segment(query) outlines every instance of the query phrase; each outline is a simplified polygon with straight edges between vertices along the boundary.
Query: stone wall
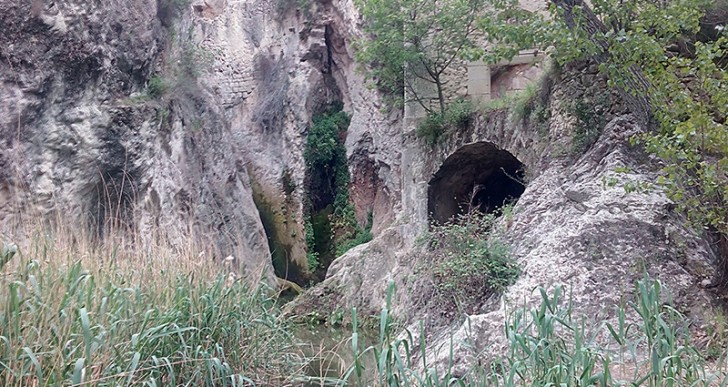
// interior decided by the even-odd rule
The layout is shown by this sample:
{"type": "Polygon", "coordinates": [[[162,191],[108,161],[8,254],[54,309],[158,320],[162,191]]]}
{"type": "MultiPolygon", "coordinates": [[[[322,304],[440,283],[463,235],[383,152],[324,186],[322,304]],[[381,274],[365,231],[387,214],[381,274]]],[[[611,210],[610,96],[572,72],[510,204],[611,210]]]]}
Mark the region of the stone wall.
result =
{"type": "MultiPolygon", "coordinates": [[[[450,103],[461,98],[466,98],[477,105],[481,105],[491,100],[504,97],[508,94],[526,89],[529,85],[536,81],[543,72],[541,63],[545,55],[535,50],[527,50],[520,53],[509,61],[503,61],[491,66],[481,61],[466,62],[460,60],[449,67],[444,76],[445,82],[443,89],[446,101],[450,103]]],[[[437,111],[439,100],[435,84],[419,79],[415,79],[410,81],[416,91],[420,101],[412,100],[411,92],[405,91],[405,107],[404,112],[405,126],[412,126],[427,115],[427,110],[423,108],[421,101],[431,110],[437,111]]]]}

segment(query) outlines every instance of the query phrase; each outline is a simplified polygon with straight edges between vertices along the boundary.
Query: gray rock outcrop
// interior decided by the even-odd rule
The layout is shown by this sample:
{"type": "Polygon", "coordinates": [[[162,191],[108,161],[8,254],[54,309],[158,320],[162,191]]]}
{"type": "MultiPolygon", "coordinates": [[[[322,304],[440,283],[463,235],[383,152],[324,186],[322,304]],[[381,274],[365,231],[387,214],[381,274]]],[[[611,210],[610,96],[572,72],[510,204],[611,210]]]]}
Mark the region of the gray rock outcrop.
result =
{"type": "Polygon", "coordinates": [[[371,212],[375,234],[392,222],[399,202],[400,129],[396,112],[384,114],[377,93],[365,86],[363,76],[355,70],[351,45],[359,20],[352,2],[201,1],[149,0],[96,4],[67,0],[51,3],[1,1],[3,31],[0,76],[0,137],[5,145],[0,152],[0,220],[6,230],[19,221],[19,214],[39,214],[48,218],[60,213],[73,224],[83,224],[100,237],[112,228],[126,230],[148,239],[161,238],[175,245],[188,245],[189,239],[222,257],[233,256],[251,269],[263,266],[270,273],[270,252],[260,214],[272,228],[289,261],[306,269],[303,217],[305,168],[303,150],[312,116],[339,100],[353,119],[345,137],[352,180],[351,194],[359,221],[364,224],[371,212]]]}
{"type": "MultiPolygon", "coordinates": [[[[662,281],[671,291],[674,304],[698,326],[710,315],[714,297],[700,286],[715,274],[714,258],[707,242],[689,229],[661,190],[653,185],[660,162],[648,157],[641,148],[630,143],[630,139],[644,130],[613,95],[605,94],[606,86],[593,67],[568,68],[563,74],[542,81],[542,93],[537,93],[526,105],[526,113],[503,109],[481,114],[468,128],[454,131],[431,151],[412,132],[406,133],[403,154],[403,209],[398,225],[385,231],[371,242],[351,250],[333,263],[325,280],[309,291],[301,304],[318,308],[324,314],[354,306],[363,314],[376,315],[386,304],[388,286],[394,283],[396,290],[390,310],[401,322],[412,323],[411,332],[418,333],[416,321],[424,319],[429,327],[428,356],[446,366],[450,356],[450,344],[454,343],[454,362],[461,372],[475,361],[505,353],[502,332],[507,316],[516,308],[539,305],[540,295],[534,290],[541,286],[549,291],[560,285],[569,291],[576,315],[585,316],[592,322],[613,318],[615,307],[631,296],[635,283],[646,273],[662,281]],[[525,165],[525,189],[509,216],[499,219],[494,233],[510,245],[513,256],[522,268],[521,276],[503,295],[481,300],[483,305],[460,326],[456,315],[427,306],[435,297],[431,257],[417,237],[427,230],[429,201],[439,197],[427,195],[446,160],[462,150],[482,143],[481,152],[508,152],[525,165]],[[573,110],[579,101],[588,104],[593,121],[585,122],[573,110]],[[549,110],[547,115],[527,114],[539,107],[549,110]],[[582,138],[588,129],[590,138],[582,138]]],[[[467,164],[461,161],[451,173],[461,176],[468,175],[467,164]]],[[[454,194],[459,187],[446,187],[445,196],[454,194]]]]}
{"type": "Polygon", "coordinates": [[[23,216],[61,217],[71,227],[83,225],[102,238],[107,231],[130,231],[144,239],[161,238],[181,247],[197,243],[196,248],[209,250],[222,257],[234,256],[252,273],[261,270],[266,278],[273,278],[267,243],[257,210],[252,199],[248,171],[235,146],[229,140],[231,127],[218,103],[217,96],[179,68],[190,63],[164,63],[185,49],[166,36],[174,31],[170,21],[183,11],[172,2],[141,1],[96,3],[66,1],[0,2],[2,21],[0,85],[0,139],[4,142],[0,154],[0,222],[6,231],[23,216]],[[156,77],[165,83],[153,94],[147,86],[156,77]]]}
{"type": "MultiPolygon", "coordinates": [[[[52,2],[0,0],[0,231],[6,232],[25,215],[60,216],[104,239],[108,231],[123,231],[185,247],[192,241],[222,257],[234,256],[249,274],[261,270],[270,281],[274,276],[268,238],[275,235],[289,262],[306,269],[304,232],[305,178],[304,146],[312,117],[339,100],[352,119],[344,140],[352,179],[350,194],[360,224],[372,213],[374,240],[349,251],[332,263],[325,278],[296,303],[302,313],[315,308],[325,314],[340,308],[358,307],[361,313],[376,314],[385,304],[389,283],[397,285],[392,312],[407,323],[426,318],[442,337],[474,335],[478,339],[456,349],[457,361],[464,366],[483,351],[497,352],[504,317],[515,305],[535,303],[534,287],[570,286],[575,307],[586,316],[609,318],[610,307],[620,302],[645,271],[667,284],[681,310],[697,321],[712,299],[698,284],[713,275],[710,249],[702,238],[688,230],[663,193],[651,186],[660,164],[630,144],[630,137],[645,130],[609,93],[593,66],[575,67],[544,81],[530,105],[479,113],[467,127],[451,130],[434,149],[426,145],[410,127],[403,127],[399,112],[387,112],[377,92],[368,87],[355,62],[351,42],[360,35],[359,17],[352,0],[313,1],[195,0],[146,0],[93,2],[66,0],[52,2]],[[492,183],[497,170],[479,162],[497,163],[507,176],[506,165],[523,167],[524,187],[510,217],[501,219],[496,227],[501,238],[508,243],[523,272],[503,296],[485,300],[470,318],[469,332],[449,315],[427,306],[434,293],[427,253],[417,239],[428,227],[433,207],[446,219],[477,188],[492,183]]],[[[488,192],[501,190],[500,202],[516,191],[498,186],[488,192]]],[[[490,206],[488,200],[478,200],[477,205],[490,206]]],[[[429,348],[434,354],[442,341],[429,348]]]]}

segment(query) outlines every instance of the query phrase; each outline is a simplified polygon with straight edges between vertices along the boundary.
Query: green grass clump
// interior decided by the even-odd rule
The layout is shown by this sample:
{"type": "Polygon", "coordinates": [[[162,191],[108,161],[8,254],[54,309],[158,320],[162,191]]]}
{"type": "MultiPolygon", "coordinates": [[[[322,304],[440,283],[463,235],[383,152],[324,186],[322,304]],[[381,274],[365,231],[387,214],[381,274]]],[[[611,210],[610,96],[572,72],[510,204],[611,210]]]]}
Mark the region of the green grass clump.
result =
{"type": "Polygon", "coordinates": [[[464,129],[469,125],[472,119],[474,111],[473,105],[470,101],[463,99],[458,99],[447,106],[443,113],[435,111],[428,114],[426,118],[417,125],[415,132],[417,136],[424,140],[429,146],[433,146],[437,143],[441,136],[451,129],[464,129]]]}
{"type": "MultiPolygon", "coordinates": [[[[467,351],[470,335],[460,344],[452,336],[443,357],[434,357],[435,350],[421,321],[418,336],[400,326],[390,312],[395,286],[390,285],[385,306],[379,314],[378,340],[366,346],[360,318],[353,309],[351,337],[336,350],[351,350],[350,362],[336,352],[322,351],[311,358],[304,355],[293,334],[295,327],[279,314],[274,298],[260,286],[237,280],[212,261],[192,252],[128,249],[129,244],[121,243],[107,247],[85,242],[83,238],[35,234],[30,243],[19,246],[3,244],[4,265],[0,269],[0,386],[88,385],[203,386],[294,385],[371,386],[728,386],[725,343],[708,343],[705,349],[693,343],[688,319],[674,307],[662,282],[646,277],[636,283],[633,296],[615,308],[609,321],[592,321],[574,313],[573,305],[561,287],[534,290],[542,297],[538,305],[510,310],[503,327],[505,348],[501,355],[468,352],[476,360],[472,369],[456,369],[456,351],[467,351]]],[[[453,240],[472,250],[473,239],[458,237],[453,240]]],[[[479,219],[478,227],[490,227],[488,220],[479,219]]],[[[466,234],[468,229],[461,225],[456,232],[466,234]]]]}
{"type": "Polygon", "coordinates": [[[97,248],[48,236],[38,236],[31,245],[20,249],[14,259],[5,265],[0,281],[0,386],[53,385],[147,385],[151,386],[174,385],[217,386],[261,384],[279,385],[300,372],[301,359],[285,321],[279,318],[273,298],[261,287],[237,280],[196,254],[181,256],[177,253],[174,260],[161,255],[133,252],[123,255],[121,247],[97,248]]]}
{"type": "Polygon", "coordinates": [[[438,291],[438,297],[444,302],[442,307],[453,308],[468,313],[474,312],[478,305],[490,295],[501,292],[515,281],[520,274],[520,268],[510,255],[508,247],[494,236],[492,230],[496,215],[474,212],[457,216],[454,220],[445,224],[432,226],[428,236],[432,259],[434,281],[438,291]]]}
{"type": "Polygon", "coordinates": [[[149,78],[147,86],[147,94],[152,98],[156,99],[160,98],[166,94],[170,87],[169,82],[159,75],[155,75],[149,78]]]}
{"type": "Polygon", "coordinates": [[[436,112],[430,114],[421,122],[417,125],[416,130],[417,136],[424,140],[427,145],[434,146],[438,141],[440,137],[444,134],[446,129],[443,116],[436,112]]]}
{"type": "Polygon", "coordinates": [[[468,100],[463,99],[459,99],[448,105],[444,115],[444,123],[450,127],[464,129],[470,124],[474,110],[472,103],[468,100]]]}

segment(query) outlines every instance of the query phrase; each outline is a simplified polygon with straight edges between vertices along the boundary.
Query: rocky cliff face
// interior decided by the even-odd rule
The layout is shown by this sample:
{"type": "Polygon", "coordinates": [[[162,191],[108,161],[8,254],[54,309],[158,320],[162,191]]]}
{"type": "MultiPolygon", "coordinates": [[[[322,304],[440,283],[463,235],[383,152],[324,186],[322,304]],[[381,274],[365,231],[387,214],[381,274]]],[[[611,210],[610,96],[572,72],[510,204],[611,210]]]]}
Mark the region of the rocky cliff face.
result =
{"type": "Polygon", "coordinates": [[[377,93],[365,87],[363,78],[355,69],[351,44],[358,18],[351,2],[251,2],[218,3],[214,11],[197,19],[195,24],[204,48],[213,53],[215,57],[210,69],[203,77],[203,82],[218,93],[230,123],[230,141],[234,143],[251,176],[260,203],[270,214],[272,226],[276,228],[280,248],[285,249],[289,260],[305,266],[303,219],[303,206],[305,199],[305,164],[303,156],[307,132],[313,116],[322,113],[332,102],[341,101],[351,118],[345,141],[352,179],[351,191],[360,223],[365,224],[368,212],[373,212],[375,233],[392,220],[400,189],[398,176],[400,132],[396,116],[381,114],[377,93]],[[288,195],[283,184],[287,173],[295,188],[288,195]]]}
{"type": "Polygon", "coordinates": [[[192,22],[182,16],[185,11],[174,2],[143,1],[94,3],[68,1],[0,2],[3,29],[0,73],[2,97],[0,131],[4,145],[0,153],[3,174],[0,179],[0,220],[8,232],[20,214],[50,216],[58,214],[72,225],[86,225],[102,239],[108,230],[129,231],[146,239],[160,237],[180,246],[190,245],[189,238],[223,257],[230,255],[241,259],[248,270],[263,270],[264,276],[272,277],[265,233],[252,199],[246,164],[230,139],[230,124],[214,93],[197,82],[179,61],[185,49],[172,36],[192,22]],[[159,82],[155,91],[149,90],[155,76],[159,82]]]}
{"type": "Polygon", "coordinates": [[[200,244],[213,247],[222,256],[233,255],[253,267],[270,272],[270,250],[264,232],[276,236],[271,248],[283,250],[292,270],[306,269],[302,222],[305,197],[305,168],[303,150],[311,118],[335,102],[342,102],[352,119],[345,141],[352,179],[351,193],[359,221],[364,224],[372,212],[375,234],[393,220],[400,193],[399,168],[400,131],[397,114],[381,114],[376,92],[367,88],[352,59],[351,42],[359,19],[351,2],[195,1],[159,0],[89,4],[69,0],[47,4],[41,1],[20,4],[2,1],[2,69],[0,138],[6,143],[0,154],[0,219],[8,230],[21,213],[62,214],[68,219],[85,224],[101,237],[111,228],[124,228],[149,238],[158,236],[180,245],[191,236],[200,244]]]}
{"type": "Polygon", "coordinates": [[[495,200],[520,195],[511,217],[498,223],[500,233],[524,271],[503,298],[486,301],[470,320],[478,341],[457,351],[461,361],[493,342],[513,301],[531,302],[534,286],[571,285],[576,307],[594,317],[620,300],[645,269],[668,284],[685,312],[697,320],[710,298],[698,285],[712,274],[709,249],[701,238],[687,231],[668,200],[657,190],[639,189],[654,180],[656,163],[629,144],[629,137],[643,130],[626,108],[604,95],[605,83],[590,66],[571,68],[544,81],[540,93],[523,107],[481,113],[467,127],[453,131],[433,149],[400,124],[399,113],[385,113],[376,91],[367,88],[353,60],[351,41],[358,33],[359,18],[351,0],[297,2],[238,0],[142,0],[93,3],[72,0],[23,2],[0,0],[0,142],[0,224],[4,233],[25,214],[60,215],[105,237],[108,230],[133,232],[148,239],[159,237],[181,246],[190,240],[213,249],[218,256],[235,256],[248,271],[260,270],[272,278],[271,250],[281,250],[292,271],[306,269],[303,222],[306,191],[304,148],[312,117],[339,100],[352,119],[344,140],[352,178],[351,197],[361,224],[373,213],[375,239],[346,253],[331,265],[326,280],[309,291],[298,305],[304,312],[314,307],[325,312],[354,306],[374,314],[384,305],[389,282],[397,284],[394,312],[406,322],[420,316],[443,328],[452,317],[427,307],[434,288],[429,284],[427,255],[415,241],[431,221],[445,220],[465,203],[488,208],[495,200]],[[478,186],[487,191],[476,203],[469,198],[478,186]],[[514,175],[526,185],[513,186],[507,175],[514,175]]]}
{"type": "MultiPolygon", "coordinates": [[[[509,313],[519,307],[539,304],[538,286],[549,291],[560,284],[569,290],[575,313],[593,322],[614,317],[613,307],[630,297],[635,282],[646,273],[670,287],[674,303],[699,326],[710,313],[713,298],[704,288],[715,271],[709,244],[689,230],[669,200],[654,186],[658,162],[630,143],[630,138],[644,130],[615,94],[611,96],[594,66],[578,65],[561,71],[553,71],[541,81],[540,90],[526,102],[480,114],[469,127],[453,131],[432,150],[411,132],[404,133],[403,164],[403,209],[399,224],[386,230],[380,237],[345,254],[331,265],[326,280],[310,290],[297,307],[299,313],[314,307],[324,316],[341,308],[357,307],[361,314],[374,314],[385,306],[390,283],[396,288],[390,311],[407,324],[424,318],[429,329],[428,357],[448,364],[453,343],[456,369],[465,370],[472,362],[504,353],[502,330],[509,313]],[[469,193],[477,186],[496,193],[505,183],[490,168],[510,168],[515,159],[522,164],[524,187],[510,215],[500,219],[493,233],[508,244],[523,273],[502,297],[483,298],[481,304],[460,327],[455,314],[432,306],[437,291],[432,281],[434,263],[425,246],[417,241],[437,211],[455,213],[456,204],[471,205],[469,193]]],[[[409,331],[419,333],[419,325],[413,324],[409,331]]]]}

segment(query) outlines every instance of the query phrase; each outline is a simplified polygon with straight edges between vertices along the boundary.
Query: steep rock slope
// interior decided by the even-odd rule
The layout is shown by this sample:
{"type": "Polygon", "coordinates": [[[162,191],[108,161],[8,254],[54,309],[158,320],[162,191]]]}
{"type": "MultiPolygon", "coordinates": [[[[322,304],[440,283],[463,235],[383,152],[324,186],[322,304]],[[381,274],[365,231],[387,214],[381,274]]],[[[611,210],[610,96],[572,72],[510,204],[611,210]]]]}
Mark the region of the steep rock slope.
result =
{"type": "Polygon", "coordinates": [[[272,219],[279,244],[292,264],[305,267],[306,259],[303,224],[304,205],[307,198],[304,153],[307,132],[313,117],[325,111],[332,103],[343,102],[345,111],[352,116],[345,141],[352,182],[350,189],[360,223],[366,223],[368,211],[373,213],[375,234],[392,220],[400,192],[399,169],[400,131],[396,114],[384,114],[376,92],[366,87],[362,75],[355,71],[351,43],[357,32],[358,16],[351,1],[316,2],[254,1],[223,2],[192,2],[196,13],[194,28],[202,47],[215,57],[201,80],[219,96],[230,124],[230,141],[239,152],[254,181],[254,188],[259,203],[272,219]]]}
{"type": "Polygon", "coordinates": [[[626,295],[645,268],[672,288],[677,304],[695,320],[711,299],[698,285],[712,274],[710,251],[702,239],[687,231],[669,201],[658,191],[623,188],[654,180],[656,163],[629,144],[630,136],[643,130],[629,112],[613,102],[597,103],[606,85],[589,66],[567,69],[553,85],[546,83],[541,103],[550,119],[528,119],[507,109],[481,114],[467,127],[450,133],[434,150],[423,143],[410,127],[403,130],[397,113],[383,113],[377,92],[367,88],[352,59],[351,40],[358,35],[358,16],[351,0],[312,1],[300,7],[284,1],[213,0],[185,2],[140,0],[97,4],[68,0],[53,3],[0,1],[0,82],[0,221],[5,232],[23,213],[58,214],[88,225],[102,238],[110,225],[130,229],[150,239],[163,230],[161,237],[182,245],[190,239],[214,246],[220,256],[234,255],[251,271],[261,269],[272,277],[270,253],[261,215],[269,217],[290,262],[305,268],[303,220],[306,195],[304,144],[312,117],[339,100],[352,118],[345,140],[354,202],[360,222],[373,212],[375,239],[348,252],[333,263],[324,282],[309,291],[298,303],[302,313],[314,308],[327,312],[354,306],[375,315],[384,304],[389,283],[394,282],[397,289],[393,311],[408,323],[422,317],[439,327],[447,327],[453,316],[427,305],[433,293],[428,256],[416,239],[427,227],[432,208],[448,215],[478,183],[487,185],[493,172],[479,173],[473,159],[505,166],[515,160],[524,166],[527,183],[510,217],[498,225],[502,238],[508,242],[524,273],[503,297],[484,301],[469,325],[479,340],[456,351],[465,365],[469,355],[492,345],[513,302],[534,302],[531,292],[535,286],[570,285],[579,311],[595,317],[626,295]],[[577,99],[589,109],[587,119],[573,107],[577,99]],[[455,202],[438,190],[451,188],[455,202]],[[461,160],[463,168],[451,168],[461,160]]]}
{"type": "Polygon", "coordinates": [[[352,121],[344,138],[352,181],[350,192],[361,225],[372,215],[374,234],[393,221],[400,197],[400,130],[398,113],[383,113],[378,94],[365,86],[363,76],[355,70],[351,45],[359,20],[352,1],[184,1],[170,0],[93,3],[68,0],[55,2],[0,2],[3,34],[1,38],[0,137],[5,145],[0,152],[0,219],[6,231],[25,214],[58,215],[75,224],[83,224],[100,237],[109,231],[127,230],[148,240],[159,238],[178,246],[196,244],[222,257],[234,256],[252,270],[261,268],[271,276],[270,252],[280,248],[294,271],[306,271],[303,219],[307,200],[304,149],[311,118],[333,104],[342,102],[352,121]]]}
{"type": "Polygon", "coordinates": [[[230,126],[214,95],[191,79],[162,96],[144,89],[154,73],[169,73],[169,57],[183,50],[170,37],[187,22],[176,2],[139,1],[90,3],[84,1],[24,2],[4,1],[0,3],[2,37],[0,41],[0,87],[1,101],[0,136],[4,144],[0,152],[0,219],[4,231],[9,231],[22,215],[58,216],[72,225],[86,225],[101,238],[109,229],[116,233],[128,230],[144,239],[161,238],[181,247],[195,243],[222,256],[231,255],[243,261],[246,270],[262,270],[265,276],[272,277],[266,238],[251,193],[247,171],[229,138],[230,126]]]}

